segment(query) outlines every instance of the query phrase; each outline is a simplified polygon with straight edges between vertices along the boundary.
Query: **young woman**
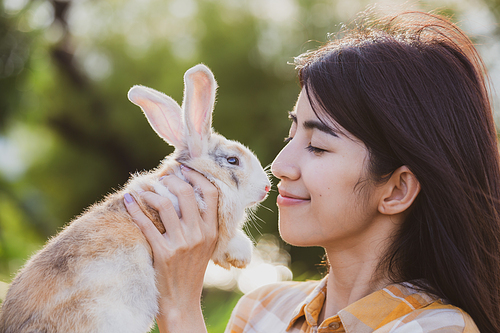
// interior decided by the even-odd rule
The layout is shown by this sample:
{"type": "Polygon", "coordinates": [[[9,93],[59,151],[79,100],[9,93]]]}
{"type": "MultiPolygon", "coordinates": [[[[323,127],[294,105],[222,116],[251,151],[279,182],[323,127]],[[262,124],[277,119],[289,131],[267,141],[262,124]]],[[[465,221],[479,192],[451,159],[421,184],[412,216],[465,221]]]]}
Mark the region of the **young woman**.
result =
{"type": "MultiPolygon", "coordinates": [[[[329,262],[329,274],[321,281],[283,283],[262,288],[244,296],[234,311],[227,328],[228,332],[474,332],[500,332],[500,169],[496,134],[481,61],[469,39],[454,25],[442,17],[415,11],[376,21],[365,20],[317,50],[298,57],[296,61],[302,90],[291,116],[292,124],[287,144],[273,162],[272,173],[281,180],[278,186],[279,227],[282,238],[294,246],[324,246],[329,262]]],[[[161,290],[161,313],[157,319],[161,332],[205,332],[200,303],[203,275],[216,241],[217,191],[204,177],[192,170],[185,170],[186,177],[201,188],[209,208],[203,216],[197,213],[192,187],[174,176],[164,179],[179,197],[183,217],[180,221],[168,200],[148,191],[141,196],[159,210],[168,232],[161,236],[133,201],[125,203],[152,246],[161,290]]]]}

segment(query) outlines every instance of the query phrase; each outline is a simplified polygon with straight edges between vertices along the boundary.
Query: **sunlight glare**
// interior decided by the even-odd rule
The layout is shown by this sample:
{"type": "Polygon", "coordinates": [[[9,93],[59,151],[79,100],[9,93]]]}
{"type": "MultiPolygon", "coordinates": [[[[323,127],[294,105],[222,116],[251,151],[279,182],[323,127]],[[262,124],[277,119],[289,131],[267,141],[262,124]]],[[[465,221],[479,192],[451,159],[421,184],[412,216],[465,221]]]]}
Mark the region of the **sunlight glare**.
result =
{"type": "Polygon", "coordinates": [[[186,18],[194,16],[197,12],[197,4],[198,3],[193,0],[174,0],[169,3],[168,8],[172,15],[179,18],[186,18]]]}
{"type": "Polygon", "coordinates": [[[54,8],[52,4],[47,1],[43,1],[29,9],[29,25],[33,30],[46,28],[51,25],[54,20],[54,8]]]}
{"type": "Polygon", "coordinates": [[[27,5],[29,0],[3,0],[3,7],[6,13],[11,14],[15,14],[19,12],[27,5]]]}

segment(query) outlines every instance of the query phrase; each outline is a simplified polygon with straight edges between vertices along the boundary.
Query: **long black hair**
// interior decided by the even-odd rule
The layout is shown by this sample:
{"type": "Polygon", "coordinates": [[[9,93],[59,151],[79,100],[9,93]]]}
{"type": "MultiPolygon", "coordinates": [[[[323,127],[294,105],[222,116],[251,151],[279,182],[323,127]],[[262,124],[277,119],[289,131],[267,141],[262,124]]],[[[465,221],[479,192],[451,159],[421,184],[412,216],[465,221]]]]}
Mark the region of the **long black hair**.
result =
{"type": "Polygon", "coordinates": [[[500,171],[497,138],[485,78],[484,65],[469,38],[450,21],[437,15],[418,12],[406,12],[389,18],[365,21],[342,31],[343,37],[332,40],[317,50],[305,53],[295,59],[300,81],[311,101],[316,101],[320,111],[363,142],[369,150],[369,175],[374,182],[382,182],[398,167],[405,165],[414,173],[421,185],[421,191],[381,263],[392,282],[409,282],[426,291],[444,299],[466,311],[474,320],[481,332],[500,332],[500,171]]]}

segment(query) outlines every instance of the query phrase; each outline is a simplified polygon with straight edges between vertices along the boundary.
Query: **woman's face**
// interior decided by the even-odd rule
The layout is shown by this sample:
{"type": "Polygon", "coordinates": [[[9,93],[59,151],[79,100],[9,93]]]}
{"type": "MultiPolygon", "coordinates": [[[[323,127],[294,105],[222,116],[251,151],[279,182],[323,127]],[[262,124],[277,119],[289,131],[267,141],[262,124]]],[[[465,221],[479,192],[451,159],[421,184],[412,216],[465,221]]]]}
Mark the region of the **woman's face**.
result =
{"type": "Polygon", "coordinates": [[[343,134],[336,130],[333,121],[324,117],[325,123],[330,125],[324,126],[313,111],[304,89],[299,95],[295,110],[291,112],[292,124],[288,143],[277,156],[272,165],[272,173],[280,179],[277,203],[279,210],[279,227],[282,238],[288,243],[298,246],[348,247],[357,245],[366,233],[374,232],[373,221],[377,213],[377,203],[371,194],[373,187],[368,181],[364,182],[368,153],[365,145],[342,129],[343,134]]]}

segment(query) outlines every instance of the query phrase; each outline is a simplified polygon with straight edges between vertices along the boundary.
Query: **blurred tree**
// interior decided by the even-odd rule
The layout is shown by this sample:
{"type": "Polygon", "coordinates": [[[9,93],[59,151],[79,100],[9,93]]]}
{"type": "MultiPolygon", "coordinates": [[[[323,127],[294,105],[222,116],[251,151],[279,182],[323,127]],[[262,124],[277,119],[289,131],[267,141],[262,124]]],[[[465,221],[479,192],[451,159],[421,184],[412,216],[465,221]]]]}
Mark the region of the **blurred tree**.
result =
{"type": "MultiPolygon", "coordinates": [[[[500,1],[498,0],[485,0],[490,9],[492,14],[497,18],[497,21],[500,21],[500,1]]],[[[498,32],[498,27],[497,30],[498,32]]]]}

